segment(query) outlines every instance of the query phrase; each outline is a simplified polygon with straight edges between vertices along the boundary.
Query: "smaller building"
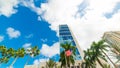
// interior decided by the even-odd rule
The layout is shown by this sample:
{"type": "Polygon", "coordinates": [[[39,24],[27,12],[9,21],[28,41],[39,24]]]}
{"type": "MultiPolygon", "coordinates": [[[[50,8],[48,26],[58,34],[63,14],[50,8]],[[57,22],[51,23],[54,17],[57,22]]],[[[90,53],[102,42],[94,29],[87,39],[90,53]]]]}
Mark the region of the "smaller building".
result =
{"type": "MultiPolygon", "coordinates": [[[[103,38],[109,45],[116,46],[120,48],[120,31],[108,31],[110,32],[105,32],[103,36],[103,38]]],[[[119,63],[115,63],[117,60],[116,58],[113,58],[113,55],[111,59],[116,65],[118,68],[120,68],[120,61],[119,63]]],[[[117,53],[116,54],[116,55],[120,55],[120,53],[118,52],[113,48],[110,49],[112,50],[117,53]]],[[[110,53],[109,57],[111,57],[110,55],[114,53],[111,52],[110,53]]]]}

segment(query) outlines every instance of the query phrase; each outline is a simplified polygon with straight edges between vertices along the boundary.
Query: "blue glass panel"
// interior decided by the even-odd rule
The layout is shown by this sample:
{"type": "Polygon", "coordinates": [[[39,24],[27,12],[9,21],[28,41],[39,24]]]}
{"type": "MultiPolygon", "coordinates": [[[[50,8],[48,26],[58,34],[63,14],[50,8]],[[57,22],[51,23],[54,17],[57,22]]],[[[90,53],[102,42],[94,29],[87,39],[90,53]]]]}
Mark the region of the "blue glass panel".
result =
{"type": "Polygon", "coordinates": [[[62,39],[60,40],[73,40],[72,36],[68,35],[70,36],[61,36],[62,39]]]}
{"type": "Polygon", "coordinates": [[[74,45],[76,45],[74,41],[72,41],[72,45],[76,46],[74,45]]]}
{"type": "Polygon", "coordinates": [[[69,29],[60,29],[59,32],[65,31],[69,31],[69,29]]]}
{"type": "Polygon", "coordinates": [[[60,33],[60,35],[71,35],[71,33],[69,32],[65,32],[67,33],[60,33]]]}

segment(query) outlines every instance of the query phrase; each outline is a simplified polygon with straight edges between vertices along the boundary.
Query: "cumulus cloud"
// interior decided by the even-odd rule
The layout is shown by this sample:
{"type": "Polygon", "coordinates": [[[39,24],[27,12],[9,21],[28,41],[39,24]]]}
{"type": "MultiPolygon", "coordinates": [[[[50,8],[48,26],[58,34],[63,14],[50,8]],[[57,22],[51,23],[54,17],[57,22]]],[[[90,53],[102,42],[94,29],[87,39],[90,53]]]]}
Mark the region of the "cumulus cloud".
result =
{"type": "MultiPolygon", "coordinates": [[[[25,7],[30,8],[30,9],[38,14],[41,14],[43,12],[41,8],[35,6],[34,1],[35,0],[21,0],[21,5],[23,5],[25,7]]],[[[38,19],[39,21],[39,16],[38,19]]]]}
{"type": "MultiPolygon", "coordinates": [[[[120,9],[117,10],[110,18],[106,18],[105,14],[110,13],[115,10],[116,6],[120,1],[120,0],[48,0],[48,2],[46,3],[42,3],[40,9],[39,7],[35,7],[33,2],[31,2],[34,6],[34,7],[31,8],[32,10],[37,9],[39,9],[34,11],[42,18],[42,19],[47,21],[50,25],[51,23],[50,27],[51,29],[57,32],[57,36],[58,34],[58,26],[61,24],[67,24],[70,28],[75,36],[78,42],[82,49],[87,49],[93,41],[96,41],[102,38],[104,32],[109,31],[119,31],[120,29],[120,9]],[[82,17],[81,15],[82,13],[82,17]]],[[[39,19],[39,16],[38,17],[39,19]]]]}
{"type": "Polygon", "coordinates": [[[21,34],[20,31],[13,29],[15,28],[10,27],[8,29],[7,27],[7,31],[6,29],[8,35],[10,38],[10,39],[14,38],[18,38],[21,34]]]}
{"type": "Polygon", "coordinates": [[[14,8],[17,8],[17,6],[19,2],[19,0],[0,0],[0,15],[3,15],[8,17],[17,12],[18,11],[14,8]]]}
{"type": "Polygon", "coordinates": [[[0,36],[0,42],[2,42],[4,40],[4,36],[0,36]]]}
{"type": "Polygon", "coordinates": [[[46,37],[45,39],[41,39],[42,42],[44,43],[48,41],[48,39],[46,37]]]}
{"type": "Polygon", "coordinates": [[[29,48],[31,45],[31,43],[26,43],[22,46],[25,48],[29,48]]]}
{"type": "Polygon", "coordinates": [[[59,54],[59,48],[60,50],[59,43],[57,42],[55,43],[51,46],[46,45],[48,44],[43,44],[41,50],[40,49],[41,54],[45,56],[50,58],[56,55],[57,54],[59,54]]]}
{"type": "Polygon", "coordinates": [[[47,59],[43,58],[45,59],[38,59],[34,60],[33,64],[34,63],[36,65],[40,64],[41,62],[45,62],[49,60],[47,57],[47,59]]]}
{"type": "Polygon", "coordinates": [[[63,24],[67,24],[70,28],[77,39],[78,42],[82,49],[85,49],[89,47],[92,41],[96,41],[100,39],[101,39],[102,36],[104,32],[109,31],[111,31],[120,30],[120,13],[119,11],[117,12],[110,18],[109,19],[104,16],[105,13],[109,13],[109,12],[113,11],[113,10],[118,2],[120,2],[120,0],[94,0],[96,1],[92,0],[88,0],[83,2],[83,0],[48,0],[48,3],[45,3],[41,5],[41,8],[43,11],[45,13],[40,16],[45,20],[49,22],[48,23],[52,25],[50,27],[53,31],[54,29],[57,33],[58,35],[58,25],[63,24]],[[80,14],[80,13],[79,9],[84,6],[82,6],[80,5],[85,3],[87,2],[87,4],[83,10],[80,10],[82,11],[84,10],[85,13],[84,14],[82,17],[78,15],[80,14]],[[76,15],[77,13],[77,17],[76,15]]]}

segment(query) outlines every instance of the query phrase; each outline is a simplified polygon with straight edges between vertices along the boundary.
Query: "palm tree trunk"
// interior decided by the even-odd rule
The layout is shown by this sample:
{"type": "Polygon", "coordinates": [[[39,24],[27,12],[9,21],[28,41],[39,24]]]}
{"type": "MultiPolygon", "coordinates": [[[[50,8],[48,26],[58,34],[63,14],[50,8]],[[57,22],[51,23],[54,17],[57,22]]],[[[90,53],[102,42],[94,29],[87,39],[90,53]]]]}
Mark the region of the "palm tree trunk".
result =
{"type": "Polygon", "coordinates": [[[30,59],[30,56],[29,56],[25,64],[26,65],[27,65],[30,59]]]}
{"type": "Polygon", "coordinates": [[[97,58],[97,60],[101,67],[104,68],[103,64],[100,62],[99,58],[97,58]]]}
{"type": "Polygon", "coordinates": [[[108,56],[104,51],[102,51],[105,55],[110,61],[114,66],[116,68],[118,67],[114,64],[114,63],[108,56]]]}
{"type": "MultiPolygon", "coordinates": [[[[65,58],[66,66],[65,64],[66,68],[68,68],[67,63],[67,61],[66,54],[65,54],[65,58]]],[[[64,52],[65,53],[65,49],[64,52]]]]}
{"type": "Polygon", "coordinates": [[[9,67],[9,68],[13,68],[12,67],[18,58],[17,56],[9,67]]]}

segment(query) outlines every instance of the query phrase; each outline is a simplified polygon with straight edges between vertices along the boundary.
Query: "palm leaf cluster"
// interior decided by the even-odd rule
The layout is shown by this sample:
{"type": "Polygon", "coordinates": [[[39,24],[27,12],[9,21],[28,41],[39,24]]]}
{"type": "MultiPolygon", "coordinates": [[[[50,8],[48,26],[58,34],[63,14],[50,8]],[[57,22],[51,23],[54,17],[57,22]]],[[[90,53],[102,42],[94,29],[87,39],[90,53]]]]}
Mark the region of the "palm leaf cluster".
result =
{"type": "Polygon", "coordinates": [[[54,60],[50,59],[47,63],[46,61],[46,68],[54,68],[56,66],[56,62],[54,60]]]}
{"type": "Polygon", "coordinates": [[[108,62],[107,61],[105,57],[106,55],[108,59],[109,59],[109,58],[105,52],[106,50],[107,52],[107,47],[108,47],[110,46],[106,45],[104,40],[101,40],[97,42],[93,42],[90,48],[85,51],[84,50],[85,57],[84,55],[85,64],[85,68],[96,68],[96,63],[100,63],[98,64],[103,68],[105,68],[101,60],[108,62]]]}
{"type": "Polygon", "coordinates": [[[61,63],[61,67],[67,67],[65,68],[70,67],[70,64],[73,64],[74,66],[75,61],[75,57],[73,56],[76,56],[76,47],[71,45],[72,44],[67,42],[64,44],[59,45],[61,46],[63,50],[60,54],[60,60],[59,60],[61,63]],[[70,56],[66,56],[65,53],[65,51],[67,51],[70,50],[72,51],[72,54],[70,56]]]}

